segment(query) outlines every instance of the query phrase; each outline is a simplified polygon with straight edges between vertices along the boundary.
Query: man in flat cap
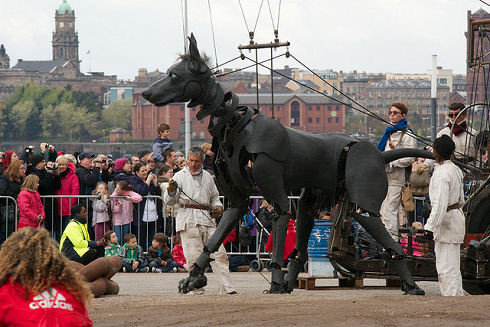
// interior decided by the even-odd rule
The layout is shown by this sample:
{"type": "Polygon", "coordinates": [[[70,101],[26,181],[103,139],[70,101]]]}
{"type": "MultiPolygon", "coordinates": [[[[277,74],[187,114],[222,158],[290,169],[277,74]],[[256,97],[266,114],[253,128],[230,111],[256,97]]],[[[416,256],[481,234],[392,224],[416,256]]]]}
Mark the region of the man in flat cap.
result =
{"type": "Polygon", "coordinates": [[[429,195],[432,206],[431,213],[424,228],[429,239],[433,238],[435,242],[436,267],[438,274],[438,278],[441,295],[446,296],[463,296],[462,280],[460,268],[460,245],[463,241],[465,233],[465,218],[461,208],[464,201],[463,184],[463,172],[451,161],[455,148],[455,142],[447,135],[443,135],[434,140],[433,145],[433,149],[434,157],[436,162],[434,172],[429,185],[429,195]]]}

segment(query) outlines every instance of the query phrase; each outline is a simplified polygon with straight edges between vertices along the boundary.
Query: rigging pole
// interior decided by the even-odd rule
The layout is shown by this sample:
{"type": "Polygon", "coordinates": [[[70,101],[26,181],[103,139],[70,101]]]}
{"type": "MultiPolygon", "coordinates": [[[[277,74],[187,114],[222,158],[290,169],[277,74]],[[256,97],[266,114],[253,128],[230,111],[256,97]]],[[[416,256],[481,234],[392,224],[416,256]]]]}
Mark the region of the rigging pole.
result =
{"type": "Polygon", "coordinates": [[[432,141],[434,141],[436,137],[437,113],[437,55],[432,55],[432,65],[431,88],[431,137],[432,141]]]}
{"type": "MultiPolygon", "coordinates": [[[[187,159],[187,155],[190,149],[191,141],[190,115],[190,110],[188,106],[188,105],[187,101],[184,105],[185,109],[185,149],[184,158],[185,156],[187,159]]],[[[188,53],[188,17],[187,4],[187,0],[183,0],[184,2],[184,16],[183,14],[184,20],[184,53],[188,53]]]]}

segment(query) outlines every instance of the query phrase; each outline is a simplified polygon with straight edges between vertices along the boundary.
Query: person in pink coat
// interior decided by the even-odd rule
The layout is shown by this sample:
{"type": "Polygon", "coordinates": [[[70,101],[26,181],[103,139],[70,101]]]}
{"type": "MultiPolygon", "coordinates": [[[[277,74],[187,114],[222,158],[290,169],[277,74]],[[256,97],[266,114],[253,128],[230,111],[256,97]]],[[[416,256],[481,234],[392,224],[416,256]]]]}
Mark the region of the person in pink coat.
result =
{"type": "Polygon", "coordinates": [[[58,218],[54,220],[53,230],[56,235],[60,235],[70,220],[69,216],[71,215],[70,211],[73,206],[77,204],[77,197],[79,194],[79,181],[77,176],[75,173],[75,167],[68,159],[65,155],[57,156],[56,162],[58,165],[58,171],[61,177],[61,187],[55,191],[55,195],[71,195],[76,197],[70,198],[57,198],[58,212],[58,218]]]}
{"type": "Polygon", "coordinates": [[[35,229],[40,229],[45,219],[44,207],[42,204],[38,190],[39,184],[39,176],[32,174],[26,177],[21,187],[21,191],[18,196],[19,216],[18,229],[25,227],[31,227],[35,229]]]}
{"type": "Polygon", "coordinates": [[[111,207],[113,215],[113,226],[119,242],[123,242],[125,234],[129,233],[130,224],[133,220],[133,203],[138,203],[142,201],[141,195],[137,193],[132,191],[129,184],[125,181],[120,181],[116,183],[116,187],[112,195],[114,198],[111,199],[111,207]]]}

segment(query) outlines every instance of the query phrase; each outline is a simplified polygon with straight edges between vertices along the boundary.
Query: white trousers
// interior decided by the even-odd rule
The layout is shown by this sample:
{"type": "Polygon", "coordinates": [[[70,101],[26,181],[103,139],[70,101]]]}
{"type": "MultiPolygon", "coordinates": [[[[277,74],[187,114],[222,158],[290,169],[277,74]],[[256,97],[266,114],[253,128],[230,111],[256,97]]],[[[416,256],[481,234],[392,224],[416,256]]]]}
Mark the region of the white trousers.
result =
{"type": "Polygon", "coordinates": [[[386,197],[381,206],[380,211],[381,219],[387,230],[394,240],[398,242],[398,231],[399,225],[398,212],[400,204],[401,196],[401,192],[402,186],[388,186],[388,189],[386,197]]]}
{"type": "Polygon", "coordinates": [[[442,296],[463,296],[462,279],[460,267],[460,244],[456,243],[446,243],[435,241],[435,245],[434,249],[436,257],[436,267],[438,274],[438,279],[440,290],[442,296]]]}
{"type": "MultiPolygon", "coordinates": [[[[197,259],[202,252],[205,244],[215,231],[215,226],[202,226],[198,226],[189,228],[187,225],[185,230],[181,230],[180,234],[183,250],[187,265],[191,269],[197,259]]],[[[229,262],[226,251],[222,243],[219,248],[215,253],[211,254],[211,258],[215,259],[210,264],[220,283],[223,291],[227,293],[235,291],[231,283],[229,268],[229,262]]]]}

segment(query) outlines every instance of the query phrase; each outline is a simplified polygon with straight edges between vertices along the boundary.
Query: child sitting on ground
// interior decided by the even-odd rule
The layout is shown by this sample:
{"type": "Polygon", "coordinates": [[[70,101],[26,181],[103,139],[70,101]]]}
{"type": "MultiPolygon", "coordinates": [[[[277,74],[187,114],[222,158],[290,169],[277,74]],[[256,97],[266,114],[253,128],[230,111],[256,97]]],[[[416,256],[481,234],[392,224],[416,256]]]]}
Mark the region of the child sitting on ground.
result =
{"type": "Polygon", "coordinates": [[[121,254],[121,247],[118,242],[118,239],[116,234],[113,230],[109,230],[104,234],[103,238],[107,245],[105,248],[105,257],[114,256],[120,256],[121,254]]]}
{"type": "Polygon", "coordinates": [[[173,240],[174,246],[171,252],[172,257],[173,257],[175,262],[179,264],[179,268],[182,268],[186,270],[184,271],[188,271],[188,267],[186,263],[186,259],[184,255],[183,250],[181,243],[181,239],[179,234],[177,234],[173,236],[173,240]]]}
{"type": "Polygon", "coordinates": [[[148,249],[147,255],[147,259],[149,263],[149,266],[152,272],[177,272],[179,267],[178,263],[173,260],[170,249],[167,244],[167,236],[163,233],[156,233],[152,240],[152,245],[148,249]]]}
{"type": "Polygon", "coordinates": [[[142,248],[137,243],[137,239],[135,235],[131,233],[127,233],[124,238],[125,244],[121,248],[122,270],[124,272],[149,272],[148,264],[145,260],[142,248]]]}

